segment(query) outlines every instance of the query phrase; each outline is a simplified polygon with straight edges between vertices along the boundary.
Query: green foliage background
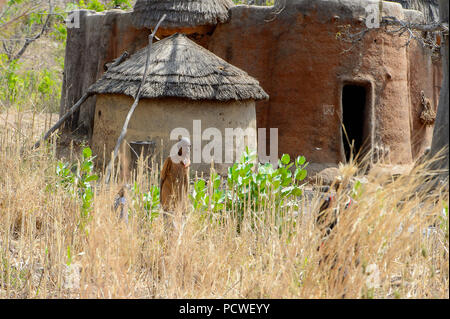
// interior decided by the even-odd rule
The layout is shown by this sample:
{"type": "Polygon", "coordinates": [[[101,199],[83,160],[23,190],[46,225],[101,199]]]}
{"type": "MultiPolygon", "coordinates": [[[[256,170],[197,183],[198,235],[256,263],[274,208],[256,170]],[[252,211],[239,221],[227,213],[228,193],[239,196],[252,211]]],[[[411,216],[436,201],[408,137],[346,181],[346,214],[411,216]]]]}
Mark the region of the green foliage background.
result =
{"type": "MultiPolygon", "coordinates": [[[[0,109],[13,107],[19,110],[31,110],[57,113],[59,109],[67,34],[67,29],[64,21],[68,12],[77,8],[93,10],[100,12],[120,6],[122,10],[131,10],[136,0],[80,0],[76,1],[62,0],[54,0],[48,28],[41,38],[30,45],[25,55],[18,60],[14,60],[14,56],[24,44],[26,38],[31,38],[40,32],[49,14],[48,0],[8,0],[5,6],[0,13],[0,54],[0,109]],[[52,49],[43,50],[43,48],[52,46],[52,49]],[[38,56],[30,57],[30,53],[34,53],[38,56]]],[[[248,0],[233,0],[235,4],[247,4],[248,0]]],[[[266,0],[263,5],[274,5],[274,0],[266,0]]]]}
{"type": "Polygon", "coordinates": [[[68,12],[76,8],[104,11],[120,5],[123,10],[132,9],[133,1],[129,0],[112,0],[104,1],[98,0],[62,1],[53,1],[54,4],[47,29],[42,36],[28,47],[25,55],[15,61],[14,57],[24,44],[26,38],[32,38],[41,31],[49,13],[48,1],[22,0],[9,0],[0,13],[0,110],[12,107],[18,110],[31,110],[57,113],[59,109],[67,34],[67,30],[65,22],[68,12]]]}

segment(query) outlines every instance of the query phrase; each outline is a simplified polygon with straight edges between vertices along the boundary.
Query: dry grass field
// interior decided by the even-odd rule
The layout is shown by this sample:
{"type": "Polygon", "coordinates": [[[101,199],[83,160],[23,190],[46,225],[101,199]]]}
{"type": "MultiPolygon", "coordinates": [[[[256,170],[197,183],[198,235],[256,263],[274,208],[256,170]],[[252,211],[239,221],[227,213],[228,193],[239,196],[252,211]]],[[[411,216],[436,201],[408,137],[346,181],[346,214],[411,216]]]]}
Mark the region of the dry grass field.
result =
{"type": "MultiPolygon", "coordinates": [[[[317,222],[325,194],[308,183],[300,186],[305,194],[296,198],[296,206],[280,209],[271,197],[256,211],[251,199],[243,203],[242,220],[234,204],[219,210],[194,208],[191,201],[187,204],[189,209],[166,219],[160,215],[157,203],[152,197],[159,184],[159,166],[145,167],[141,162],[132,180],[125,181],[133,187],[127,193],[129,224],[118,218],[118,212],[113,209],[116,195],[124,183],[117,172],[113,182],[107,186],[102,180],[105,167],[94,167],[84,158],[78,142],[72,147],[67,136],[57,142],[56,135],[37,150],[31,150],[32,145],[57,119],[59,107],[65,48],[65,26],[55,16],[51,29],[37,41],[33,42],[17,64],[10,61],[0,48],[0,299],[29,298],[390,298],[449,298],[449,253],[448,184],[431,184],[427,164],[419,164],[394,176],[385,169],[373,169],[366,176],[352,164],[340,166],[341,180],[333,194],[335,199],[324,212],[325,222],[317,222]],[[82,178],[71,179],[83,169],[87,171],[82,178]],[[329,233],[326,228],[338,216],[335,226],[329,233]],[[78,171],[71,170],[72,164],[77,164],[78,171]],[[101,178],[95,182],[94,174],[101,178]]],[[[17,52],[23,44],[12,39],[36,34],[43,23],[24,18],[19,25],[1,29],[1,38],[10,39],[7,43],[10,49],[17,52]]],[[[14,20],[27,7],[20,7],[9,19],[14,20]]],[[[17,5],[37,5],[38,1],[18,1],[17,5]]],[[[41,1],[40,11],[47,9],[47,1],[41,1]]],[[[208,183],[208,192],[212,192],[214,183],[208,183]]],[[[57,3],[67,4],[72,1],[62,0],[57,3]]]]}
{"type": "MultiPolygon", "coordinates": [[[[42,114],[33,117],[32,113],[9,113],[7,122],[5,112],[1,113],[0,135],[0,298],[449,298],[448,190],[441,187],[430,188],[426,182],[429,174],[420,164],[406,174],[394,178],[388,174],[371,173],[360,177],[353,165],[341,166],[343,180],[335,195],[336,200],[332,206],[340,211],[338,222],[326,239],[316,219],[321,203],[319,191],[298,198],[299,209],[281,212],[269,203],[262,212],[253,212],[247,207],[238,233],[234,212],[202,212],[192,209],[165,222],[163,217],[149,218],[144,208],[134,204],[129,196],[129,224],[119,220],[112,207],[120,184],[104,185],[101,181],[93,183],[94,195],[92,209],[87,215],[83,213],[80,199],[58,185],[56,145],[52,142],[35,151],[29,150],[36,137],[50,124],[50,116],[42,114]],[[352,205],[343,209],[350,195],[353,199],[352,205]]],[[[146,169],[141,166],[135,179],[136,184],[143,193],[158,183],[158,171],[146,169]]],[[[72,162],[81,161],[81,154],[73,154],[72,162]]]]}

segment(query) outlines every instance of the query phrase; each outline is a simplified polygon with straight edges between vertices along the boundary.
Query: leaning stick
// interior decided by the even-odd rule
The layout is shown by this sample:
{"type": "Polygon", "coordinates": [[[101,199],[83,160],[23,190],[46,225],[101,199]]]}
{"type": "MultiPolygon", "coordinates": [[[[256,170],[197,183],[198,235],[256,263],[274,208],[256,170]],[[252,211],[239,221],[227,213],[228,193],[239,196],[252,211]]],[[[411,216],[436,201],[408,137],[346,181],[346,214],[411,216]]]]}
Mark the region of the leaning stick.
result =
{"type": "MultiPolygon", "coordinates": [[[[88,92],[83,95],[78,101],[77,103],[70,108],[68,112],[61,117],[56,124],[49,129],[46,133],[43,138],[36,142],[32,148],[32,150],[36,149],[41,145],[42,141],[46,140],[51,136],[53,132],[60,128],[63,123],[75,112],[76,112],[87,99],[95,93],[88,92]]],[[[129,57],[129,53],[125,51],[124,53],[109,66],[109,68],[114,67],[118,65],[124,61],[122,60],[124,60],[129,57]]]]}
{"type": "Polygon", "coordinates": [[[164,14],[159,21],[154,30],[149,37],[149,47],[148,47],[146,63],[142,80],[138,88],[137,93],[135,97],[135,100],[129,111],[120,135],[118,139],[111,159],[108,165],[105,179],[105,183],[108,184],[110,180],[111,176],[111,170],[116,158],[118,154],[119,149],[127,132],[128,125],[132,115],[138,104],[140,99],[142,89],[145,83],[147,77],[147,73],[152,49],[153,39],[160,25],[166,17],[166,14],[164,14]]]}
{"type": "Polygon", "coordinates": [[[106,71],[120,64],[130,56],[128,52],[126,50],[123,54],[112,63],[105,64],[104,69],[106,71]]]}

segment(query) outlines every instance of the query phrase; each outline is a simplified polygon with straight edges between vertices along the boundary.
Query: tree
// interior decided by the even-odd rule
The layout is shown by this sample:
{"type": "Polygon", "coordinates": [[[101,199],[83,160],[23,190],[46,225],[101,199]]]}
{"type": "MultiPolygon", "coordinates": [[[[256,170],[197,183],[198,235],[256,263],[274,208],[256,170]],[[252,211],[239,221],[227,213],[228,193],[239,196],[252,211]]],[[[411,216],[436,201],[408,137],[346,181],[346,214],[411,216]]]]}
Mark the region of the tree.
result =
{"type": "Polygon", "coordinates": [[[16,0],[10,0],[6,3],[2,3],[0,7],[0,27],[2,38],[6,37],[7,39],[3,39],[2,42],[3,50],[10,62],[18,60],[21,58],[31,43],[37,40],[49,29],[50,21],[53,10],[52,0],[41,0],[48,3],[48,11],[46,15],[45,21],[39,21],[43,24],[35,35],[25,37],[23,41],[17,42],[15,38],[24,33],[24,27],[23,18],[27,18],[29,22],[31,16],[35,19],[41,20],[42,15],[39,15],[39,10],[41,9],[42,5],[41,1],[26,1],[24,2],[16,0]],[[8,40],[8,32],[11,32],[8,28],[12,29],[12,34],[8,40]],[[17,43],[20,43],[21,47],[17,48],[17,43]]]}

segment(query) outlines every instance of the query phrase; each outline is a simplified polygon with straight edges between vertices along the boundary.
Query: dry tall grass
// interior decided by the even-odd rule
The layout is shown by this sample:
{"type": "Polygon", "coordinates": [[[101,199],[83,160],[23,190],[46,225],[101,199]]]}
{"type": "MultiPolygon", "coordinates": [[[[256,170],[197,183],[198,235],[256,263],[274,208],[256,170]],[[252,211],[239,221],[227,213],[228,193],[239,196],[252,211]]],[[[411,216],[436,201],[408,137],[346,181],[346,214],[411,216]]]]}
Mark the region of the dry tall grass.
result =
{"type": "MultiPolygon", "coordinates": [[[[332,298],[449,298],[448,218],[442,222],[444,203],[448,203],[448,192],[441,188],[429,189],[424,181],[426,174],[420,166],[395,179],[374,173],[365,176],[362,191],[347,211],[341,209],[353,188],[345,185],[358,174],[351,165],[341,168],[344,179],[336,194],[337,206],[341,207],[339,222],[325,241],[314,220],[320,205],[320,194],[316,191],[311,197],[302,199],[300,212],[288,212],[292,218],[279,229],[276,217],[278,213],[268,207],[265,220],[244,219],[240,233],[236,232],[236,220],[230,215],[221,222],[215,218],[209,219],[197,211],[174,217],[174,226],[169,227],[161,216],[151,221],[139,210],[131,209],[129,225],[119,221],[111,207],[119,185],[97,185],[92,216],[84,228],[80,227],[80,205],[66,192],[48,187],[56,182],[56,160],[54,143],[33,152],[20,152],[23,146],[33,145],[30,131],[15,129],[2,123],[0,131],[0,298],[332,298]]],[[[143,191],[158,181],[154,173],[142,169],[136,178],[143,191]]]]}

